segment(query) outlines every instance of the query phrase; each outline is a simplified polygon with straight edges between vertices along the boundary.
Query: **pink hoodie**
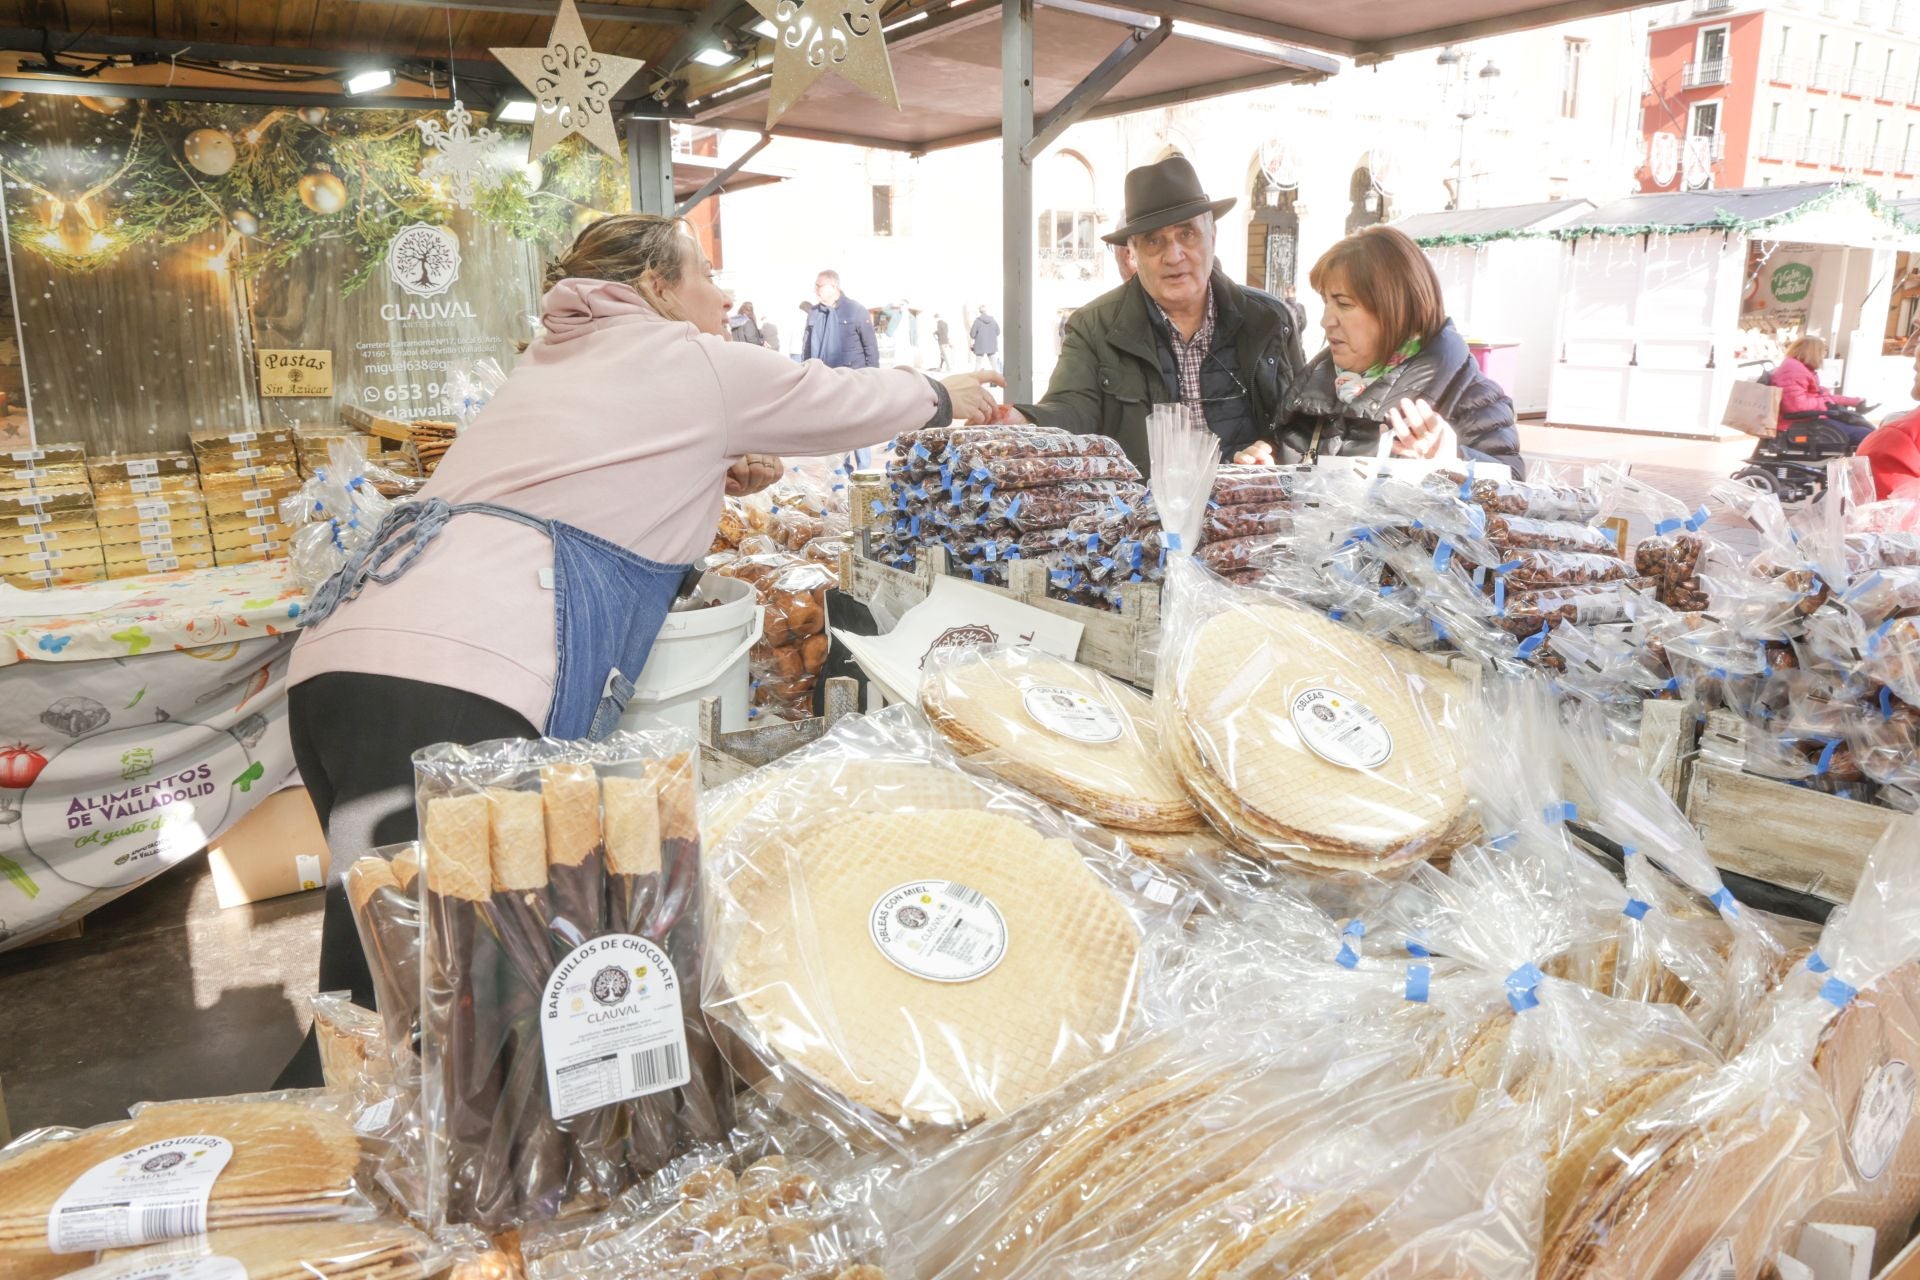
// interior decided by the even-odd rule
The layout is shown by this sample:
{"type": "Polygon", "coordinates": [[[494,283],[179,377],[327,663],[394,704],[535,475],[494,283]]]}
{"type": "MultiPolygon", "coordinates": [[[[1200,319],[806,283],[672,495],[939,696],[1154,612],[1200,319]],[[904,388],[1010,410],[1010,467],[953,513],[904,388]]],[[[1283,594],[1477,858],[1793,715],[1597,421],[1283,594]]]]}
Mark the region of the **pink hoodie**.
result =
{"type": "MultiPolygon", "coordinates": [[[[928,423],[940,398],[924,376],[906,369],[833,369],[814,360],[800,365],[765,347],[731,343],[661,317],[624,283],[569,278],[543,298],[544,336],[525,351],[505,385],[445,458],[424,493],[455,503],[484,501],[563,521],[661,562],[697,562],[707,551],[718,523],[727,466],[746,453],[818,455],[859,447],[928,423]]],[[[555,675],[554,596],[539,580],[551,563],[550,542],[536,530],[481,515],[453,520],[397,583],[370,586],[325,622],[304,632],[292,657],[292,683],[334,670],[383,674],[479,692],[543,726],[555,675]]]]}

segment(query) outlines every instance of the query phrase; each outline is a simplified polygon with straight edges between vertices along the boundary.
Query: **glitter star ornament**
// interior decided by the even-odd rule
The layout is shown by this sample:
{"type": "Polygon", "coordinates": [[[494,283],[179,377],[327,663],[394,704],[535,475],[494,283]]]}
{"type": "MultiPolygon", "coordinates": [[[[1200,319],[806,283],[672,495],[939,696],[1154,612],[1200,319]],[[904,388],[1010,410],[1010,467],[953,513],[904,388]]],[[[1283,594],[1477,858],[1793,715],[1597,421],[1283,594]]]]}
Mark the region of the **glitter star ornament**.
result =
{"type": "Polygon", "coordinates": [[[434,150],[422,164],[422,175],[431,181],[440,181],[447,199],[462,209],[470,209],[476,196],[475,182],[484,178],[491,167],[493,149],[500,139],[497,132],[489,128],[471,129],[472,115],[457,98],[446,114],[446,123],[432,116],[417,121],[425,145],[434,150]]]}
{"type": "Polygon", "coordinates": [[[611,99],[643,65],[641,60],[596,53],[590,46],[573,0],[562,0],[545,48],[491,50],[533,96],[536,108],[529,158],[537,161],[555,144],[576,132],[615,160],[620,159],[619,140],[611,109],[611,99]]]}
{"type": "Polygon", "coordinates": [[[776,28],[771,89],[768,106],[768,126],[774,125],[821,76],[830,71],[898,111],[900,107],[876,0],[750,0],[754,8],[776,28]]]}

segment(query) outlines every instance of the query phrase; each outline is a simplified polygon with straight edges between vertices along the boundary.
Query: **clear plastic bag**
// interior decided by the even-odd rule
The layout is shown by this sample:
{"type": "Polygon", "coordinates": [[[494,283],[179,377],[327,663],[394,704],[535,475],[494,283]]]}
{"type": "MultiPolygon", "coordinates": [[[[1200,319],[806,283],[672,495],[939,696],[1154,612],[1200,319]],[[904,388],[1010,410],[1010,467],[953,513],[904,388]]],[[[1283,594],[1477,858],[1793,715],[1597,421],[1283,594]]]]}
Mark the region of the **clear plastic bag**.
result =
{"type": "Polygon", "coordinates": [[[507,381],[507,376],[494,358],[486,357],[465,368],[453,371],[449,379],[449,391],[453,399],[453,413],[462,430],[470,427],[490,400],[507,381]]]}
{"type": "Polygon", "coordinates": [[[1109,827],[1167,833],[1205,830],[1205,824],[1162,752],[1149,698],[1093,669],[1016,647],[942,650],[931,658],[920,692],[921,709],[955,754],[1044,800],[1109,827]]]}
{"type": "Polygon", "coordinates": [[[750,650],[749,667],[755,706],[789,720],[813,715],[814,690],[827,661],[831,643],[826,624],[826,593],[837,586],[837,573],[813,561],[784,552],[744,556],[715,569],[720,576],[748,582],[762,606],[762,636],[750,650]]]}
{"type": "Polygon", "coordinates": [[[966,773],[906,717],[856,717],[725,801],[708,823],[728,827],[709,868],[715,933],[703,1004],[742,1076],[788,1111],[866,1151],[924,1154],[964,1126],[1012,1111],[1117,1047],[1135,1028],[1151,940],[1172,930],[1191,908],[1190,897],[1144,862],[1006,785],[966,773]]]}
{"type": "Polygon", "coordinates": [[[404,478],[369,463],[359,440],[343,437],[328,442],[329,465],[314,470],[299,490],[280,501],[280,521],[295,527],[289,554],[297,578],[309,588],[318,586],[346,563],[347,559],[369,542],[393,504],[381,491],[406,482],[404,478]]]}
{"type": "Polygon", "coordinates": [[[424,1222],[427,1209],[426,1171],[428,1118],[421,1109],[420,1014],[423,934],[419,886],[419,845],[411,843],[376,848],[349,866],[345,877],[348,899],[372,981],[387,1056],[386,1087],[356,1095],[355,1129],[383,1139],[387,1146],[379,1167],[379,1181],[409,1217],[424,1222]]]}
{"type": "Polygon", "coordinates": [[[1583,522],[1597,518],[1601,510],[1601,496],[1593,490],[1574,486],[1532,484],[1511,480],[1477,479],[1465,483],[1462,495],[1492,514],[1530,517],[1534,519],[1583,522]]]}
{"type": "Polygon", "coordinates": [[[1502,548],[1553,551],[1608,555],[1617,555],[1613,539],[1606,530],[1574,521],[1545,520],[1516,515],[1490,514],[1485,519],[1485,535],[1502,548]]]}
{"type": "Polygon", "coordinates": [[[0,1267],[30,1266],[55,1254],[89,1253],[101,1248],[137,1245],[241,1226],[260,1227],[371,1219],[377,1213],[369,1160],[375,1153],[353,1128],[349,1100],[315,1091],[145,1104],[129,1118],[84,1129],[42,1129],[27,1133],[0,1152],[0,1267]],[[195,1170],[217,1169],[210,1182],[195,1170]]]}
{"type": "Polygon", "coordinates": [[[503,1230],[609,1200],[685,1151],[720,1138],[731,1126],[731,1084],[697,1006],[703,961],[696,759],[687,734],[616,733],[604,742],[506,741],[432,748],[415,756],[423,863],[420,879],[424,930],[422,1023],[424,1112],[428,1119],[428,1221],[503,1230]]]}
{"type": "Polygon", "coordinates": [[[384,1093],[392,1087],[392,1063],[381,1017],[373,1011],[352,1004],[347,991],[316,993],[309,1001],[326,1088],[355,1096],[384,1093]]]}
{"type": "Polygon", "coordinates": [[[1477,826],[1469,810],[1461,741],[1465,711],[1463,682],[1436,666],[1341,626],[1318,612],[1264,593],[1232,587],[1192,563],[1176,562],[1168,571],[1165,627],[1155,697],[1162,744],[1209,821],[1244,852],[1322,870],[1386,872],[1447,851],[1469,838],[1477,826]]]}
{"type": "Polygon", "coordinates": [[[460,1255],[409,1226],[387,1220],[358,1223],[327,1222],[227,1228],[190,1238],[128,1250],[107,1250],[96,1264],[71,1274],[73,1280],[123,1280],[162,1276],[218,1275],[233,1280],[282,1280],[290,1276],[312,1277],[316,1280],[374,1275],[384,1280],[424,1280],[441,1272],[460,1255]]]}

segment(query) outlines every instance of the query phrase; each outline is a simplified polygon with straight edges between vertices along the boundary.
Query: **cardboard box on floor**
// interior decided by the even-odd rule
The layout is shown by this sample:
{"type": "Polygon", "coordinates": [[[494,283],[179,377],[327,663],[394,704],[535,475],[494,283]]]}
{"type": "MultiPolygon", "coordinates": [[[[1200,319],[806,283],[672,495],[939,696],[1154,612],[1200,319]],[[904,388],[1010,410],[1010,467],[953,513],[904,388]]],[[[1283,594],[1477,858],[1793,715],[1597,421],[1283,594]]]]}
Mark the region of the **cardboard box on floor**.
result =
{"type": "Polygon", "coordinates": [[[274,793],[225,833],[207,852],[219,907],[228,908],[324,886],[329,867],[328,848],[306,789],[297,785],[274,793]]]}

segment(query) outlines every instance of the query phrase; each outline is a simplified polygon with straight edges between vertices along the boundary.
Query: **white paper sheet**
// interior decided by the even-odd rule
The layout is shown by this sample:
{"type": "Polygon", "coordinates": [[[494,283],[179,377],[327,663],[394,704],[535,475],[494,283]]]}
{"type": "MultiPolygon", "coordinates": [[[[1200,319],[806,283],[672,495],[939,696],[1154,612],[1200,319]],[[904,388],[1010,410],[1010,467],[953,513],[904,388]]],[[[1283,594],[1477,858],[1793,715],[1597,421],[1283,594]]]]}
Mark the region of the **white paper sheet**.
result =
{"type": "Polygon", "coordinates": [[[834,636],[893,701],[915,702],[924,665],[929,655],[940,648],[1003,645],[1032,648],[1044,654],[1069,660],[1075,659],[1084,625],[1019,602],[992,589],[951,577],[937,578],[927,599],[908,611],[889,635],[867,638],[836,630],[834,636]]]}

